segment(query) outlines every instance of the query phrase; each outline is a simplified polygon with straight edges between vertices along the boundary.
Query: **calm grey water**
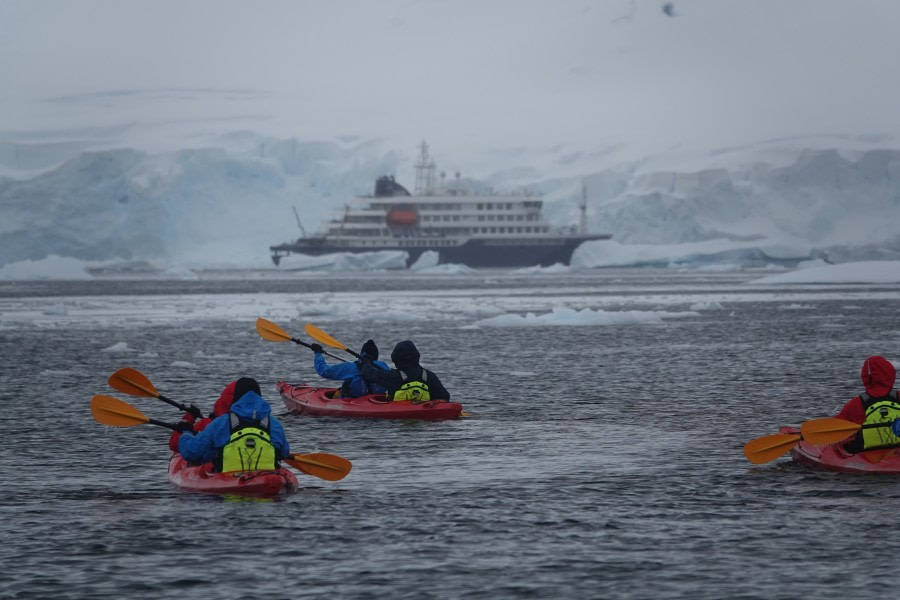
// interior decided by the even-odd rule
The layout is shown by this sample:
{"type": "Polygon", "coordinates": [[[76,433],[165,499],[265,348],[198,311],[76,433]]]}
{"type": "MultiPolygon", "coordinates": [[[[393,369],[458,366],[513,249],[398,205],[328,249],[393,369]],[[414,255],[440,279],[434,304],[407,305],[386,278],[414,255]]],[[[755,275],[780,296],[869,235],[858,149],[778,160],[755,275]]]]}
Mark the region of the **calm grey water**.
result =
{"type": "Polygon", "coordinates": [[[857,368],[870,353],[900,358],[900,297],[897,286],[749,286],[746,282],[762,274],[627,270],[561,275],[491,272],[431,278],[406,274],[321,278],[262,273],[219,273],[188,281],[112,280],[85,282],[0,283],[0,399],[3,403],[0,520],[0,598],[797,598],[894,597],[900,477],[821,473],[798,467],[785,458],[760,467],[747,463],[740,449],[746,441],[809,418],[829,415],[858,390],[857,368]],[[256,376],[284,425],[295,452],[328,451],[352,459],[355,470],[342,482],[330,483],[300,475],[300,493],[270,503],[181,493],[165,481],[168,432],[154,426],[108,429],[90,418],[90,396],[105,392],[127,400],[155,419],[176,420],[176,410],[156,399],[130,398],[106,388],[106,377],[122,365],[139,368],[168,397],[210,408],[223,385],[240,374],[256,376]],[[387,356],[393,343],[409,337],[471,417],[459,421],[427,423],[301,417],[287,414],[273,387],[276,380],[316,381],[310,352],[297,346],[260,341],[253,330],[256,316],[271,318],[299,338],[310,321],[354,348],[373,336],[387,356]],[[477,321],[503,313],[544,315],[554,308],[684,313],[652,323],[486,327],[477,321]]]}

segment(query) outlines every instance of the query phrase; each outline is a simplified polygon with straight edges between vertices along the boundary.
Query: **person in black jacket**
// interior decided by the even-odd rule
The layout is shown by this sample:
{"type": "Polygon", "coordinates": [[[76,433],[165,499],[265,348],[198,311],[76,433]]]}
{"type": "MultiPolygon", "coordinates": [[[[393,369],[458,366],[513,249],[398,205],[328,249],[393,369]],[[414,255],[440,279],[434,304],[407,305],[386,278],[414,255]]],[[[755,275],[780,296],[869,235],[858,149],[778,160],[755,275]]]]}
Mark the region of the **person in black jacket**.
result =
{"type": "Polygon", "coordinates": [[[370,360],[364,360],[361,371],[364,379],[368,382],[381,385],[387,389],[387,398],[396,401],[411,401],[415,403],[421,403],[433,400],[450,400],[450,394],[443,386],[436,374],[421,367],[419,363],[420,354],[412,341],[407,340],[397,343],[391,354],[391,359],[396,368],[386,371],[379,369],[371,364],[370,360]]]}

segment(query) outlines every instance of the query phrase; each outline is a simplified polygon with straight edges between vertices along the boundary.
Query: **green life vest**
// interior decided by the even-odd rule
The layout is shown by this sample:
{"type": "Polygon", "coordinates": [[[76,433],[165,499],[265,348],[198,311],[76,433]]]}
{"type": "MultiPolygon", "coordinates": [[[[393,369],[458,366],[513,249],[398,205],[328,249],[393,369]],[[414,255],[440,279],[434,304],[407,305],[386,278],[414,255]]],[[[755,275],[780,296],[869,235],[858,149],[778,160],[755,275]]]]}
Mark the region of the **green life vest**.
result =
{"type": "Polygon", "coordinates": [[[269,420],[268,416],[257,422],[242,422],[236,413],[229,412],[231,431],[229,441],[222,449],[222,472],[241,472],[261,470],[273,470],[277,467],[275,446],[271,443],[269,431],[269,420]]]}
{"type": "Polygon", "coordinates": [[[394,392],[393,401],[410,401],[415,404],[425,403],[431,400],[430,390],[426,382],[428,377],[428,372],[422,368],[421,379],[412,379],[407,376],[405,372],[401,371],[400,372],[404,382],[398,390],[394,392]]]}
{"type": "Polygon", "coordinates": [[[878,398],[871,398],[863,393],[862,398],[865,409],[865,418],[862,429],[862,450],[869,450],[888,447],[900,446],[900,437],[894,435],[891,427],[895,419],[900,418],[900,399],[894,394],[878,398]]]}

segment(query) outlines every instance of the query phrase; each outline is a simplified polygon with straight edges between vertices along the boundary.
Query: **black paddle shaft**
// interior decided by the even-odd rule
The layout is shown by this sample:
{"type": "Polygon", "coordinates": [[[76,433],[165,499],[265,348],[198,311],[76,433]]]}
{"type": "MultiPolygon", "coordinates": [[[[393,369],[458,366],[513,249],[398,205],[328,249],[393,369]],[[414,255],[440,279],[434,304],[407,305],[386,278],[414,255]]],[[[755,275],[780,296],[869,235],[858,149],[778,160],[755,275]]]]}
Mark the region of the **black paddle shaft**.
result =
{"type": "Polygon", "coordinates": [[[175,424],[163,422],[155,419],[150,418],[148,422],[150,424],[175,430],[178,428],[175,424]]]}
{"type": "MultiPolygon", "coordinates": [[[[306,347],[312,349],[312,345],[296,338],[291,337],[291,341],[295,343],[306,347]]],[[[340,357],[334,355],[328,352],[323,350],[323,353],[326,355],[342,362],[347,362],[346,360],[340,357]]]]}

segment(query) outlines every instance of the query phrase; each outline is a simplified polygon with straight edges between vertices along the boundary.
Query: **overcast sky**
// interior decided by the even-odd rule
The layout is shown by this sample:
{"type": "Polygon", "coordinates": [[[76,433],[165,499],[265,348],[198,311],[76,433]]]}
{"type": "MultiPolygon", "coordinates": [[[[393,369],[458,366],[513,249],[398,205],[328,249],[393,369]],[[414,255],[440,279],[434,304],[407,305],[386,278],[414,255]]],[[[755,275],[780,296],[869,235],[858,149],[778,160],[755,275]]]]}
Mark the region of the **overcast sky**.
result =
{"type": "Polygon", "coordinates": [[[817,134],[897,134],[900,130],[900,2],[893,0],[675,0],[667,15],[660,0],[335,0],[329,1],[137,0],[0,0],[0,141],[22,137],[25,132],[145,123],[143,131],[190,132],[248,128],[283,137],[334,139],[343,136],[427,138],[446,145],[626,144],[649,150],[679,145],[724,146],[767,138],[817,134]]]}

